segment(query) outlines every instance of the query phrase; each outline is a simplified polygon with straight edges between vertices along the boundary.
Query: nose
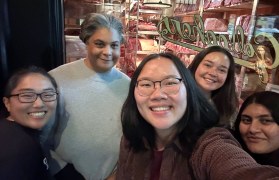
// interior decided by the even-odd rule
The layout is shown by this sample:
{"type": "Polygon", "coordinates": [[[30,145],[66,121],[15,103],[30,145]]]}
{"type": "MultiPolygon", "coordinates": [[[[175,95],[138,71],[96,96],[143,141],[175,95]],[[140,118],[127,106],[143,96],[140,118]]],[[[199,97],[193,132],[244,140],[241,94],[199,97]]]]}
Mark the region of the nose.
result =
{"type": "Polygon", "coordinates": [[[217,76],[217,69],[213,67],[209,69],[208,74],[212,76],[217,76]]]}
{"type": "Polygon", "coordinates": [[[110,45],[106,45],[103,49],[103,53],[107,55],[111,55],[112,51],[112,47],[111,49],[110,45]]]}
{"type": "Polygon", "coordinates": [[[259,122],[254,120],[254,122],[253,120],[249,127],[249,131],[252,133],[255,133],[260,131],[260,123],[259,122]]]}
{"type": "Polygon", "coordinates": [[[150,97],[152,98],[150,99],[165,99],[167,98],[167,94],[163,92],[161,87],[160,82],[156,82],[154,86],[154,90],[150,97]]]}
{"type": "Polygon", "coordinates": [[[44,103],[40,96],[39,95],[33,104],[34,107],[40,107],[44,106],[44,103]]]}

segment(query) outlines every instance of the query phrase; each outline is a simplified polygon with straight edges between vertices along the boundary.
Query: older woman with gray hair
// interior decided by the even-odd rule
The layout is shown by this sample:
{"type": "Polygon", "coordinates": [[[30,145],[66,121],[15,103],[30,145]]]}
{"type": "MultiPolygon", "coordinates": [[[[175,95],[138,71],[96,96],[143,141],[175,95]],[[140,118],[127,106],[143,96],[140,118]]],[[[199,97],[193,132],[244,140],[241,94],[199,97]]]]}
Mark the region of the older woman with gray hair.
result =
{"type": "Polygon", "coordinates": [[[120,114],[122,105],[127,95],[130,78],[118,70],[114,67],[120,56],[120,46],[123,41],[123,27],[120,21],[114,16],[103,14],[91,13],[86,16],[81,26],[80,39],[85,43],[87,51],[87,57],[61,66],[49,72],[57,81],[59,85],[61,95],[65,103],[65,109],[68,115],[67,118],[57,119],[58,125],[54,135],[55,143],[52,154],[53,159],[51,169],[57,179],[104,179],[110,175],[116,164],[119,151],[119,144],[121,135],[120,114]]]}

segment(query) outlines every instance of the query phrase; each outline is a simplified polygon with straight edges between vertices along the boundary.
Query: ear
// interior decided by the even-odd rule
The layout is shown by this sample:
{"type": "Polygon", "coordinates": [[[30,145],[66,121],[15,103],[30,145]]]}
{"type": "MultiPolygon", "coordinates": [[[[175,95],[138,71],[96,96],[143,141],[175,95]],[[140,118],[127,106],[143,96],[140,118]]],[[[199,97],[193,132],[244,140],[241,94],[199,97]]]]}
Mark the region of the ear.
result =
{"type": "Polygon", "coordinates": [[[3,102],[8,112],[10,112],[10,106],[11,106],[9,98],[5,97],[3,97],[3,102]]]}

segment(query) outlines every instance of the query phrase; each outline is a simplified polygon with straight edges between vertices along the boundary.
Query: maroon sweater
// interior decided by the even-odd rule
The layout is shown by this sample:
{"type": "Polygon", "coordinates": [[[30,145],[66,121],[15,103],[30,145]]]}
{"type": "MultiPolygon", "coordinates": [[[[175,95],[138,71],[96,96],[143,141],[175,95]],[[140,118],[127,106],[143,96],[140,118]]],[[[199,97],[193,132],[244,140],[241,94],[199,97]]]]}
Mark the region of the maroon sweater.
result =
{"type": "MultiPolygon", "coordinates": [[[[160,180],[189,180],[193,179],[202,180],[249,180],[266,180],[270,178],[279,179],[279,167],[265,166],[257,164],[246,152],[242,150],[240,145],[234,138],[229,131],[223,128],[213,128],[204,133],[204,134],[198,141],[191,156],[190,160],[183,154],[183,150],[177,141],[165,149],[163,153],[163,157],[160,170],[160,180]],[[189,166],[190,162],[191,169],[189,166]]],[[[150,180],[152,157],[153,150],[149,150],[136,153],[129,147],[129,144],[125,138],[122,138],[120,149],[120,154],[116,176],[118,180],[150,180]]]]}

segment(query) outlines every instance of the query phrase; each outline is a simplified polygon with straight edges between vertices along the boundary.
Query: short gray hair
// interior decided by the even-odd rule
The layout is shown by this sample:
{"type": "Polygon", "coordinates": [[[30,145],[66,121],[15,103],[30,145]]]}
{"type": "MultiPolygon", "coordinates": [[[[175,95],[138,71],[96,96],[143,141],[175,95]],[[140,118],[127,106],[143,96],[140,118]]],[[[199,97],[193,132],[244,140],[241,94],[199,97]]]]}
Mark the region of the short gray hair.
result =
{"type": "Polygon", "coordinates": [[[79,36],[82,41],[86,44],[88,39],[92,36],[93,33],[100,28],[109,28],[107,29],[114,28],[119,34],[120,38],[120,42],[122,43],[124,42],[123,31],[123,26],[120,20],[114,16],[112,15],[97,13],[89,13],[91,14],[87,14],[82,24],[81,25],[81,32],[79,36]]]}

